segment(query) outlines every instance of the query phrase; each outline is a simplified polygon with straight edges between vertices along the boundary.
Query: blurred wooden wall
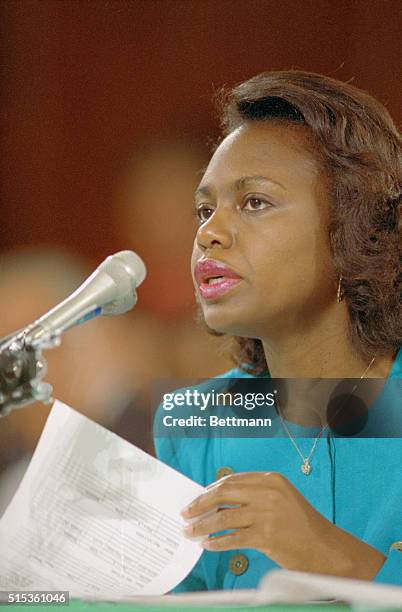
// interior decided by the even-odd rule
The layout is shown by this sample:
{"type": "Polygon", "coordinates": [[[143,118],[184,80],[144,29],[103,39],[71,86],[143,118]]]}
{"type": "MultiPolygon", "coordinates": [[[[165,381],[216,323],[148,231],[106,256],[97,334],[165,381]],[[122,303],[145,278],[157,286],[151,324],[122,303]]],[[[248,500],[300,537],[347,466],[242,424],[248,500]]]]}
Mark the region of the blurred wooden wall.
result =
{"type": "Polygon", "coordinates": [[[233,84],[264,70],[294,68],[313,70],[344,79],[353,78],[357,85],[368,90],[384,102],[399,122],[401,117],[400,65],[401,53],[400,23],[402,3],[397,0],[34,0],[3,0],[0,4],[1,28],[1,65],[0,248],[43,242],[68,246],[97,261],[114,248],[110,206],[113,180],[118,166],[138,140],[154,135],[181,132],[204,139],[217,134],[217,123],[211,100],[213,92],[223,84],[233,84]]]}

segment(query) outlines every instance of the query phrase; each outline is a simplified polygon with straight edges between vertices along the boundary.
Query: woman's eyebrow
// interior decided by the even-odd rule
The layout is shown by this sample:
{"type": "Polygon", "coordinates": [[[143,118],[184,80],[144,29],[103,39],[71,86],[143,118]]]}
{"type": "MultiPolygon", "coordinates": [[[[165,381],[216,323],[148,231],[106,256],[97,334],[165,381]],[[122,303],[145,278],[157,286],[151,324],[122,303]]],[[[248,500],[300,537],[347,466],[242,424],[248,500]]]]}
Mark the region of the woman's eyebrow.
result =
{"type": "Polygon", "coordinates": [[[266,183],[268,182],[276,185],[280,187],[286,191],[284,185],[277,181],[261,175],[255,175],[251,176],[245,176],[240,178],[235,181],[235,185],[236,191],[248,186],[251,183],[266,183]]]}
{"type": "MultiPolygon", "coordinates": [[[[250,185],[251,184],[259,183],[261,184],[270,183],[278,186],[284,190],[287,191],[283,184],[273,179],[268,178],[261,175],[253,175],[249,176],[245,176],[241,177],[234,182],[234,187],[237,191],[250,185]]],[[[200,196],[210,196],[212,192],[208,185],[200,185],[195,191],[195,197],[200,196]]]]}
{"type": "Polygon", "coordinates": [[[200,196],[209,196],[211,195],[211,191],[208,186],[200,186],[195,190],[195,194],[194,192],[195,197],[200,196]]]}

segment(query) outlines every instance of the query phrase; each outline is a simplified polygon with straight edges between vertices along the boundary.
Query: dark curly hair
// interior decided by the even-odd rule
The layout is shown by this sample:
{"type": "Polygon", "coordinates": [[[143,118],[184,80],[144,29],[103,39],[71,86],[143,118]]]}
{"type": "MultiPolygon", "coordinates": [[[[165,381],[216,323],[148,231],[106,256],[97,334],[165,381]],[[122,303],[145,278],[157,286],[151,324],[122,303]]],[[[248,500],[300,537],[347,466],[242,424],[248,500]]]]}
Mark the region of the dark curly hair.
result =
{"type": "MultiPolygon", "coordinates": [[[[329,231],[332,257],[335,271],[342,279],[342,289],[349,313],[351,339],[360,353],[367,357],[395,351],[401,346],[401,279],[400,202],[402,178],[401,166],[402,156],[401,137],[386,108],[365,92],[351,85],[319,74],[293,70],[262,73],[232,89],[219,91],[218,98],[221,109],[224,136],[243,124],[256,121],[282,121],[305,126],[328,179],[332,205],[329,231]]],[[[235,337],[232,356],[237,367],[257,375],[267,372],[267,366],[261,340],[235,337]]]]}

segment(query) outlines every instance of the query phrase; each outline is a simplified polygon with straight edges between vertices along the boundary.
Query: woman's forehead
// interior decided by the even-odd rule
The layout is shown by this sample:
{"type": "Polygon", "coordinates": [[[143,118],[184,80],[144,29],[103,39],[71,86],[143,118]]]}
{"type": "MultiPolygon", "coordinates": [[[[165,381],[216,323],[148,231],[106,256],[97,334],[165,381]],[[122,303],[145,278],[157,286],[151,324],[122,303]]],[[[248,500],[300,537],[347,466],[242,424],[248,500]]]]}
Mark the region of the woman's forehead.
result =
{"type": "Polygon", "coordinates": [[[317,177],[319,166],[312,152],[312,147],[305,127],[277,121],[247,123],[241,126],[229,134],[218,146],[211,159],[202,178],[201,185],[222,179],[236,181],[242,176],[251,176],[256,175],[267,176],[281,183],[295,179],[310,180],[317,177]]]}

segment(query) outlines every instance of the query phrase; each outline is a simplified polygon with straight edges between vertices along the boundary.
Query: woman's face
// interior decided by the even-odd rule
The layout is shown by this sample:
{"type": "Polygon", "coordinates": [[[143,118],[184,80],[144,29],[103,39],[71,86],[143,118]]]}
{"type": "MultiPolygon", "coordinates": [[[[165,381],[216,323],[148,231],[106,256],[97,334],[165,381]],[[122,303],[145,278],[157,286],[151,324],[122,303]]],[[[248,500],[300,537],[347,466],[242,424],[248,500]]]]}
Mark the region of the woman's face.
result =
{"type": "Polygon", "coordinates": [[[289,333],[309,327],[328,309],[336,303],[336,287],[333,278],[328,235],[329,203],[324,177],[307,144],[304,127],[275,122],[256,122],[242,126],[225,138],[212,157],[196,193],[196,206],[199,217],[199,226],[194,243],[192,261],[192,273],[197,295],[207,325],[214,330],[232,335],[265,339],[283,333],[289,333]],[[210,284],[210,276],[221,277],[210,284]],[[222,263],[230,269],[221,268],[222,263]]]}

